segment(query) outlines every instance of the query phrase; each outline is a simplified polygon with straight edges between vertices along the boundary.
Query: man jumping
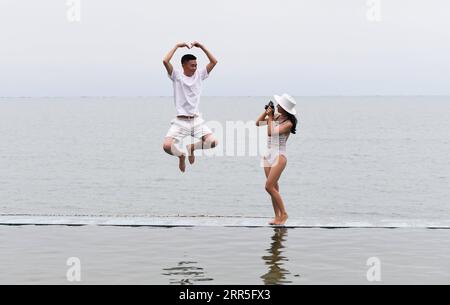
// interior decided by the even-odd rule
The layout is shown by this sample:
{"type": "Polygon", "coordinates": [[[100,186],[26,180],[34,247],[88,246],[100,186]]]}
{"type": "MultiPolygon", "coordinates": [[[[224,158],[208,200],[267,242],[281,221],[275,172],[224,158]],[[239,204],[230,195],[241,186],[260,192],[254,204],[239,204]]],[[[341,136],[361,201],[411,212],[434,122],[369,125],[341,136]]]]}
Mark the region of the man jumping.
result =
{"type": "Polygon", "coordinates": [[[186,154],[178,149],[176,145],[182,141],[185,137],[189,136],[199,139],[198,142],[187,145],[187,150],[189,162],[192,165],[195,161],[194,151],[200,149],[208,149],[216,147],[218,143],[210,129],[206,125],[199,111],[199,106],[202,89],[202,83],[209,75],[217,63],[217,61],[214,57],[203,45],[198,42],[193,42],[192,44],[182,43],[177,44],[166,56],[163,61],[169,77],[172,80],[174,89],[174,100],[177,114],[176,118],[171,121],[171,126],[165,138],[163,146],[164,151],[169,154],[179,158],[179,167],[181,172],[185,172],[186,166],[185,162],[186,154]],[[196,56],[189,54],[183,56],[181,61],[182,65],[182,71],[173,68],[170,62],[177,49],[185,47],[189,49],[195,47],[200,48],[206,55],[210,61],[207,66],[198,70],[196,56]]]}

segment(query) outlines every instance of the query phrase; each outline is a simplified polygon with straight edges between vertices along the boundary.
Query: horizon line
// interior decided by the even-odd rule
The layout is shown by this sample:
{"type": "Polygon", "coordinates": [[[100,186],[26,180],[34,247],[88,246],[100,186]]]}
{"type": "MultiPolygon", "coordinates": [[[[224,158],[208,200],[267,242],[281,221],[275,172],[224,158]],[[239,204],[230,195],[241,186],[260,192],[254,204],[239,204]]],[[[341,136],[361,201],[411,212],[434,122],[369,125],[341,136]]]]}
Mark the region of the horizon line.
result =
{"type": "MultiPolygon", "coordinates": [[[[17,99],[40,98],[172,98],[173,95],[113,95],[81,95],[77,96],[73,95],[67,96],[0,96],[0,99],[14,98],[17,99]]],[[[450,94],[446,94],[442,95],[438,94],[416,95],[381,95],[291,95],[295,97],[306,98],[311,98],[315,97],[319,98],[326,97],[450,97],[450,94]]],[[[206,95],[201,98],[217,98],[226,97],[243,98],[266,97],[272,95],[206,95]]]]}

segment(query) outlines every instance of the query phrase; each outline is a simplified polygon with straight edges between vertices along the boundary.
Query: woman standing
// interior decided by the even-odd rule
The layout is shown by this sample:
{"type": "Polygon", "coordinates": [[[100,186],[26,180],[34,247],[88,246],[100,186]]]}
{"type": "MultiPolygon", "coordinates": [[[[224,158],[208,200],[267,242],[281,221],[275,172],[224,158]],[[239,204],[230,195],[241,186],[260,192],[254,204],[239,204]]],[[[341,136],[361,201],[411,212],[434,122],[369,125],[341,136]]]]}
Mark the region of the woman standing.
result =
{"type": "Polygon", "coordinates": [[[275,219],[268,224],[275,225],[284,225],[288,218],[284,203],[281,197],[279,189],[278,181],[287,164],[286,142],[290,134],[296,134],[297,121],[295,108],[296,104],[295,100],[287,94],[281,96],[275,95],[274,97],[277,104],[278,113],[275,114],[274,108],[270,106],[267,107],[266,111],[261,114],[256,121],[257,126],[267,125],[268,137],[268,148],[262,160],[265,174],[267,178],[265,188],[271,197],[275,215],[275,219]]]}

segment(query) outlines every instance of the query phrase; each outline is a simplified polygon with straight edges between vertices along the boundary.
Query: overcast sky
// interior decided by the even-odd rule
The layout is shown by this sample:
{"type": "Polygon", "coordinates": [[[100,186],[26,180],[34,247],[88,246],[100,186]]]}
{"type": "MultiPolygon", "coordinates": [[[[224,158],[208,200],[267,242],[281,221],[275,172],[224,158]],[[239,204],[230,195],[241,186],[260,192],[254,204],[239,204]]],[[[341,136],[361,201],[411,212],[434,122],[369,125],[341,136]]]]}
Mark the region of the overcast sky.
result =
{"type": "MultiPolygon", "coordinates": [[[[206,45],[220,62],[205,84],[204,95],[215,96],[263,96],[286,92],[296,96],[325,95],[450,95],[450,2],[446,0],[381,0],[381,22],[371,22],[367,17],[368,6],[366,0],[229,0],[225,1],[193,0],[150,1],[146,0],[81,0],[81,22],[69,22],[66,15],[69,8],[64,0],[0,0],[0,96],[163,96],[172,94],[172,88],[162,64],[163,57],[177,42],[198,40],[206,45]]],[[[207,63],[206,57],[199,50],[195,50],[200,66],[207,63]]],[[[179,58],[188,50],[179,50],[173,64],[179,68],[179,58]]]]}

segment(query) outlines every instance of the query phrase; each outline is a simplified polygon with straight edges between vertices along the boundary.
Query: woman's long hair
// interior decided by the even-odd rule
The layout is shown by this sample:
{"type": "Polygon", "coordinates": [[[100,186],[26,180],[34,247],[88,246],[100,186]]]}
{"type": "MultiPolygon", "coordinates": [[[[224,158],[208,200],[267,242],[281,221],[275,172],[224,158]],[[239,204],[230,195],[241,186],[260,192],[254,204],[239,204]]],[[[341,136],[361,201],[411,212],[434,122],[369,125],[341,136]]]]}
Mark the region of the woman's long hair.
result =
{"type": "Polygon", "coordinates": [[[298,120],[295,115],[291,114],[286,112],[288,117],[288,121],[289,120],[291,121],[293,125],[291,129],[291,133],[294,134],[296,134],[296,127],[297,129],[298,120]]]}

